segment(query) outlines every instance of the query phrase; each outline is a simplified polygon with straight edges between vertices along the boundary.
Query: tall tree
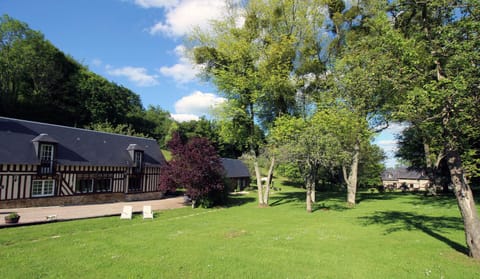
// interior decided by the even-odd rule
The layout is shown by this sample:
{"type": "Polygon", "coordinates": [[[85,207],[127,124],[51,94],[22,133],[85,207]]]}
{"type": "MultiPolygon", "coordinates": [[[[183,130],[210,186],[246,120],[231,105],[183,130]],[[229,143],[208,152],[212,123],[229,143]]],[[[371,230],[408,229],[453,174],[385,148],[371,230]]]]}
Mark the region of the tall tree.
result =
{"type": "MultiPolygon", "coordinates": [[[[401,40],[401,35],[393,29],[385,12],[375,6],[363,6],[361,10],[361,22],[344,32],[343,44],[341,50],[336,51],[342,55],[334,57],[334,65],[328,78],[330,91],[335,99],[340,101],[361,119],[367,122],[371,133],[378,132],[387,127],[391,111],[399,97],[394,93],[406,86],[399,82],[399,77],[406,78],[413,74],[404,70],[400,64],[403,54],[402,49],[413,42],[401,40]]],[[[342,167],[347,187],[347,201],[350,205],[355,206],[359,158],[361,157],[361,143],[362,133],[358,133],[350,148],[353,156],[342,167]]]]}
{"type": "Polygon", "coordinates": [[[449,1],[447,6],[444,1],[437,0],[417,2],[399,0],[391,2],[391,13],[397,28],[408,38],[413,38],[417,43],[417,49],[408,49],[412,53],[417,50],[421,55],[417,62],[421,66],[416,77],[409,81],[403,80],[407,84],[413,85],[413,89],[408,91],[398,117],[408,120],[416,121],[420,120],[425,123],[439,127],[442,135],[442,145],[458,205],[464,222],[466,242],[471,256],[475,258],[480,258],[480,222],[472,192],[462,158],[472,149],[463,143],[479,137],[478,123],[480,114],[478,105],[480,98],[479,70],[480,60],[480,13],[480,2],[476,0],[449,1]]]}
{"type": "MultiPolygon", "coordinates": [[[[251,0],[241,9],[244,13],[240,15],[234,12],[228,17],[213,24],[209,33],[198,31],[192,35],[193,52],[196,63],[204,65],[204,74],[212,81],[228,100],[230,118],[234,126],[241,127],[246,131],[251,153],[256,155],[255,144],[255,131],[256,123],[260,123],[264,129],[268,129],[275,118],[281,115],[296,114],[297,93],[299,86],[296,81],[301,79],[293,78],[296,69],[301,65],[302,58],[312,54],[308,50],[318,47],[320,35],[318,25],[322,16],[320,12],[320,2],[315,0],[302,1],[298,0],[289,0],[285,1],[275,0],[251,0]],[[245,19],[242,25],[238,23],[241,18],[245,19]]],[[[259,205],[264,206],[268,205],[262,190],[261,179],[258,162],[255,162],[259,205]]],[[[301,75],[306,76],[308,72],[305,67],[301,75]]],[[[312,66],[309,71],[317,69],[312,66]]]]}

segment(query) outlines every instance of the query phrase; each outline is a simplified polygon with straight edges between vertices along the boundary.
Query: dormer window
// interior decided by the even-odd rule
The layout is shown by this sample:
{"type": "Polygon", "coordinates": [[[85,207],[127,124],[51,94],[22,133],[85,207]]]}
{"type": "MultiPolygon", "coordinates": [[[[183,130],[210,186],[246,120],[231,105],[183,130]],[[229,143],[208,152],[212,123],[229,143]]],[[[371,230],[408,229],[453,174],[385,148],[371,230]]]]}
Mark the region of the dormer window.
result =
{"type": "Polygon", "coordinates": [[[40,169],[41,174],[49,174],[53,173],[54,152],[54,145],[52,144],[40,144],[39,159],[40,159],[41,171],[40,169]]]}
{"type": "Polygon", "coordinates": [[[41,175],[47,175],[54,174],[55,170],[55,157],[56,151],[57,141],[47,134],[41,134],[32,140],[40,164],[37,172],[41,175]]]}
{"type": "Polygon", "coordinates": [[[135,172],[141,172],[142,167],[143,163],[143,151],[135,151],[134,154],[134,164],[135,172]]]}
{"type": "Polygon", "coordinates": [[[127,151],[129,152],[130,157],[133,162],[132,167],[133,165],[133,173],[140,173],[142,172],[143,164],[143,159],[144,151],[139,145],[135,144],[131,144],[127,147],[127,151]]]}

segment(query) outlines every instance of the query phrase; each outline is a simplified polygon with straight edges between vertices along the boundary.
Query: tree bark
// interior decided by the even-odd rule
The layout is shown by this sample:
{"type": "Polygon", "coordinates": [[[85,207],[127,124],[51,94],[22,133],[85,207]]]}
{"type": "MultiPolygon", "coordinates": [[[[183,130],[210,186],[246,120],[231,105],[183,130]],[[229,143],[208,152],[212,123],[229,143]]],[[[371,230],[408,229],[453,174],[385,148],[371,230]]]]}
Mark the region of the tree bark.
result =
{"type": "Polygon", "coordinates": [[[309,214],[313,211],[312,206],[315,199],[314,197],[315,193],[315,184],[318,168],[318,164],[314,162],[311,161],[307,163],[306,185],[306,210],[309,214]]]}
{"type": "Polygon", "coordinates": [[[312,198],[311,200],[312,191],[313,173],[312,175],[313,169],[311,166],[309,169],[309,174],[307,175],[306,188],[306,211],[309,213],[313,212],[312,211],[312,198]]]}
{"type": "Polygon", "coordinates": [[[472,191],[464,177],[464,172],[460,156],[458,152],[455,148],[449,148],[446,152],[446,156],[454,191],[464,224],[466,243],[469,250],[469,255],[474,258],[480,259],[480,222],[472,191]]]}
{"type": "Polygon", "coordinates": [[[258,164],[256,157],[255,156],[254,168],[255,170],[257,183],[258,197],[259,206],[263,206],[264,205],[263,200],[263,191],[261,179],[261,176],[258,164]]]}
{"type": "Polygon", "coordinates": [[[316,201],[316,193],[315,186],[316,188],[316,184],[315,182],[312,186],[311,191],[311,197],[310,197],[312,202],[315,203],[316,201]]]}
{"type": "Polygon", "coordinates": [[[358,166],[360,149],[360,145],[358,140],[357,140],[354,147],[354,154],[351,162],[350,169],[349,167],[350,171],[348,174],[345,166],[342,167],[343,175],[347,185],[347,203],[349,206],[354,207],[356,203],[357,178],[358,174],[358,166]]]}
{"type": "MultiPolygon", "coordinates": [[[[443,152],[440,151],[436,157],[436,159],[434,163],[431,159],[432,154],[430,151],[430,146],[426,141],[424,137],[424,141],[423,144],[425,157],[426,167],[426,173],[429,180],[428,191],[431,195],[436,195],[436,190],[437,186],[440,186],[441,184],[439,176],[439,167],[441,162],[444,157],[443,152]]],[[[447,188],[448,190],[448,186],[447,184],[447,188]]]]}
{"type": "Polygon", "coordinates": [[[430,158],[430,145],[427,143],[425,138],[423,138],[423,143],[424,153],[426,165],[426,172],[428,179],[429,177],[429,182],[427,186],[427,193],[432,195],[436,195],[436,190],[435,192],[436,185],[434,172],[434,168],[432,164],[432,162],[430,158]]]}
{"type": "Polygon", "coordinates": [[[263,204],[266,206],[268,206],[269,202],[269,196],[272,179],[274,166],[275,164],[275,156],[272,156],[270,165],[267,177],[266,187],[265,192],[263,196],[263,204]]]}

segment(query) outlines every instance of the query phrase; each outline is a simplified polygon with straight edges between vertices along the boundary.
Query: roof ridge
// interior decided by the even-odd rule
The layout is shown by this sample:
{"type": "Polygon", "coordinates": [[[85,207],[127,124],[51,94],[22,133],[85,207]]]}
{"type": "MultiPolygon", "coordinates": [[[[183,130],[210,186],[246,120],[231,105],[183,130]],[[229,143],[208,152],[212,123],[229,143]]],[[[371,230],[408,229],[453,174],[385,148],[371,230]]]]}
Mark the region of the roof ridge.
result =
{"type": "Polygon", "coordinates": [[[83,128],[74,127],[56,124],[41,122],[29,120],[13,118],[6,117],[0,116],[0,119],[10,120],[23,122],[32,123],[36,124],[41,125],[71,129],[89,132],[96,133],[113,135],[133,138],[151,140],[156,141],[155,139],[151,138],[135,136],[120,134],[110,132],[100,131],[83,128]]]}

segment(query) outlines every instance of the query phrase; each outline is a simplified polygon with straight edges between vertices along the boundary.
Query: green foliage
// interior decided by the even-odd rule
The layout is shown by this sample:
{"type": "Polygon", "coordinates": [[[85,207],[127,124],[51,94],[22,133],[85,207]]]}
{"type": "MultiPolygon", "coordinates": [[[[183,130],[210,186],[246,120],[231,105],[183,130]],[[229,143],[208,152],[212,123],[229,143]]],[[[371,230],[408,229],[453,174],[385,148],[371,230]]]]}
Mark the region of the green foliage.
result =
{"type": "Polygon", "coordinates": [[[350,160],[353,146],[356,140],[357,135],[363,133],[367,136],[366,124],[359,118],[346,109],[331,107],[317,111],[310,119],[305,120],[301,118],[285,117],[278,118],[270,134],[270,142],[278,148],[279,160],[297,162],[303,168],[310,164],[331,169],[342,165],[350,160]]]}
{"type": "MultiPolygon", "coordinates": [[[[231,127],[227,124],[231,123],[221,120],[218,121],[214,120],[209,120],[202,116],[199,120],[193,120],[184,122],[176,123],[170,127],[170,133],[179,133],[184,141],[198,137],[207,138],[213,145],[221,157],[232,158],[236,158],[238,157],[250,147],[241,140],[246,139],[241,135],[241,131],[233,129],[229,130],[231,127]],[[228,130],[228,134],[224,133],[228,130]]],[[[170,139],[170,137],[166,137],[166,139],[170,139]]]]}
{"type": "MultiPolygon", "coordinates": [[[[258,125],[250,123],[248,112],[237,106],[235,100],[229,100],[217,108],[215,112],[216,116],[216,127],[219,139],[225,146],[233,146],[241,154],[254,150],[257,154],[260,148],[264,143],[264,133],[258,125]]],[[[235,157],[239,157],[237,152],[235,157]]]]}
{"type": "Polygon", "coordinates": [[[85,98],[85,107],[90,123],[96,123],[109,122],[115,125],[128,123],[130,114],[143,110],[139,96],[128,89],[106,80],[102,77],[91,72],[85,69],[80,72],[80,77],[78,80],[76,85],[78,89],[85,98]]]}
{"type": "Polygon", "coordinates": [[[82,114],[81,96],[77,90],[72,90],[77,74],[81,66],[70,58],[66,56],[45,39],[41,33],[31,30],[28,25],[4,15],[0,19],[0,115],[36,120],[54,123],[65,124],[70,123],[83,125],[85,120],[82,114]]]}
{"type": "Polygon", "coordinates": [[[318,11],[309,7],[320,5],[320,1],[313,0],[303,1],[292,0],[286,1],[271,0],[267,1],[246,1],[240,9],[245,20],[245,24],[239,27],[237,19],[238,13],[232,11],[232,16],[212,24],[210,33],[198,31],[191,34],[191,49],[196,63],[204,66],[204,76],[209,79],[228,100],[226,109],[220,114],[220,133],[227,142],[237,141],[236,145],[247,145],[251,151],[258,151],[259,140],[256,125],[259,124],[263,130],[268,130],[276,117],[283,115],[295,115],[304,113],[306,107],[310,104],[306,95],[311,93],[324,69],[324,63],[317,59],[321,35],[319,26],[324,16],[318,11]],[[303,98],[296,98],[301,94],[303,98]]]}
{"type": "Polygon", "coordinates": [[[298,164],[290,162],[283,162],[285,163],[280,163],[276,168],[276,173],[280,176],[288,178],[291,181],[297,183],[303,183],[304,181],[302,174],[300,171],[298,164]]]}
{"type": "Polygon", "coordinates": [[[381,175],[385,168],[384,164],[381,162],[385,159],[385,155],[383,151],[379,146],[371,144],[370,142],[365,142],[362,148],[362,152],[359,164],[358,185],[359,187],[364,188],[375,187],[382,184],[381,175]]]}
{"type": "Polygon", "coordinates": [[[143,135],[155,138],[162,144],[165,140],[167,133],[172,122],[168,113],[157,107],[150,107],[144,111],[139,96],[127,88],[108,81],[104,78],[90,71],[84,66],[62,52],[45,39],[41,33],[30,29],[27,24],[5,15],[0,18],[0,115],[5,116],[79,127],[88,126],[107,131],[134,134],[126,130],[135,130],[137,135],[143,135]]]}
{"type": "Polygon", "coordinates": [[[6,216],[7,218],[12,219],[20,217],[20,215],[16,212],[12,212],[10,213],[6,216]]]}
{"type": "MultiPolygon", "coordinates": [[[[480,137],[478,130],[479,110],[477,105],[480,94],[478,65],[480,64],[480,39],[477,31],[480,27],[478,16],[479,1],[464,1],[444,7],[442,1],[431,1],[424,4],[416,3],[406,4],[404,0],[393,3],[391,9],[396,16],[395,21],[396,27],[405,37],[413,39],[417,42],[416,48],[408,47],[407,51],[413,55],[409,58],[414,62],[406,64],[411,70],[413,64],[417,64],[417,75],[398,81],[411,85],[411,89],[403,93],[403,101],[395,115],[399,119],[410,121],[414,125],[420,139],[432,147],[437,155],[441,151],[456,150],[461,154],[467,176],[476,176],[480,167],[478,160],[478,147],[476,143],[480,137]]],[[[408,158],[409,154],[398,154],[408,158]]]]}
{"type": "Polygon", "coordinates": [[[166,160],[166,161],[170,161],[172,157],[172,155],[170,151],[162,149],[161,151],[166,160]]]}
{"type": "Polygon", "coordinates": [[[85,127],[87,129],[104,132],[111,133],[127,135],[129,136],[146,137],[144,134],[138,133],[132,128],[132,126],[124,124],[120,124],[115,126],[108,122],[104,122],[106,123],[98,123],[90,125],[85,127]]]}

